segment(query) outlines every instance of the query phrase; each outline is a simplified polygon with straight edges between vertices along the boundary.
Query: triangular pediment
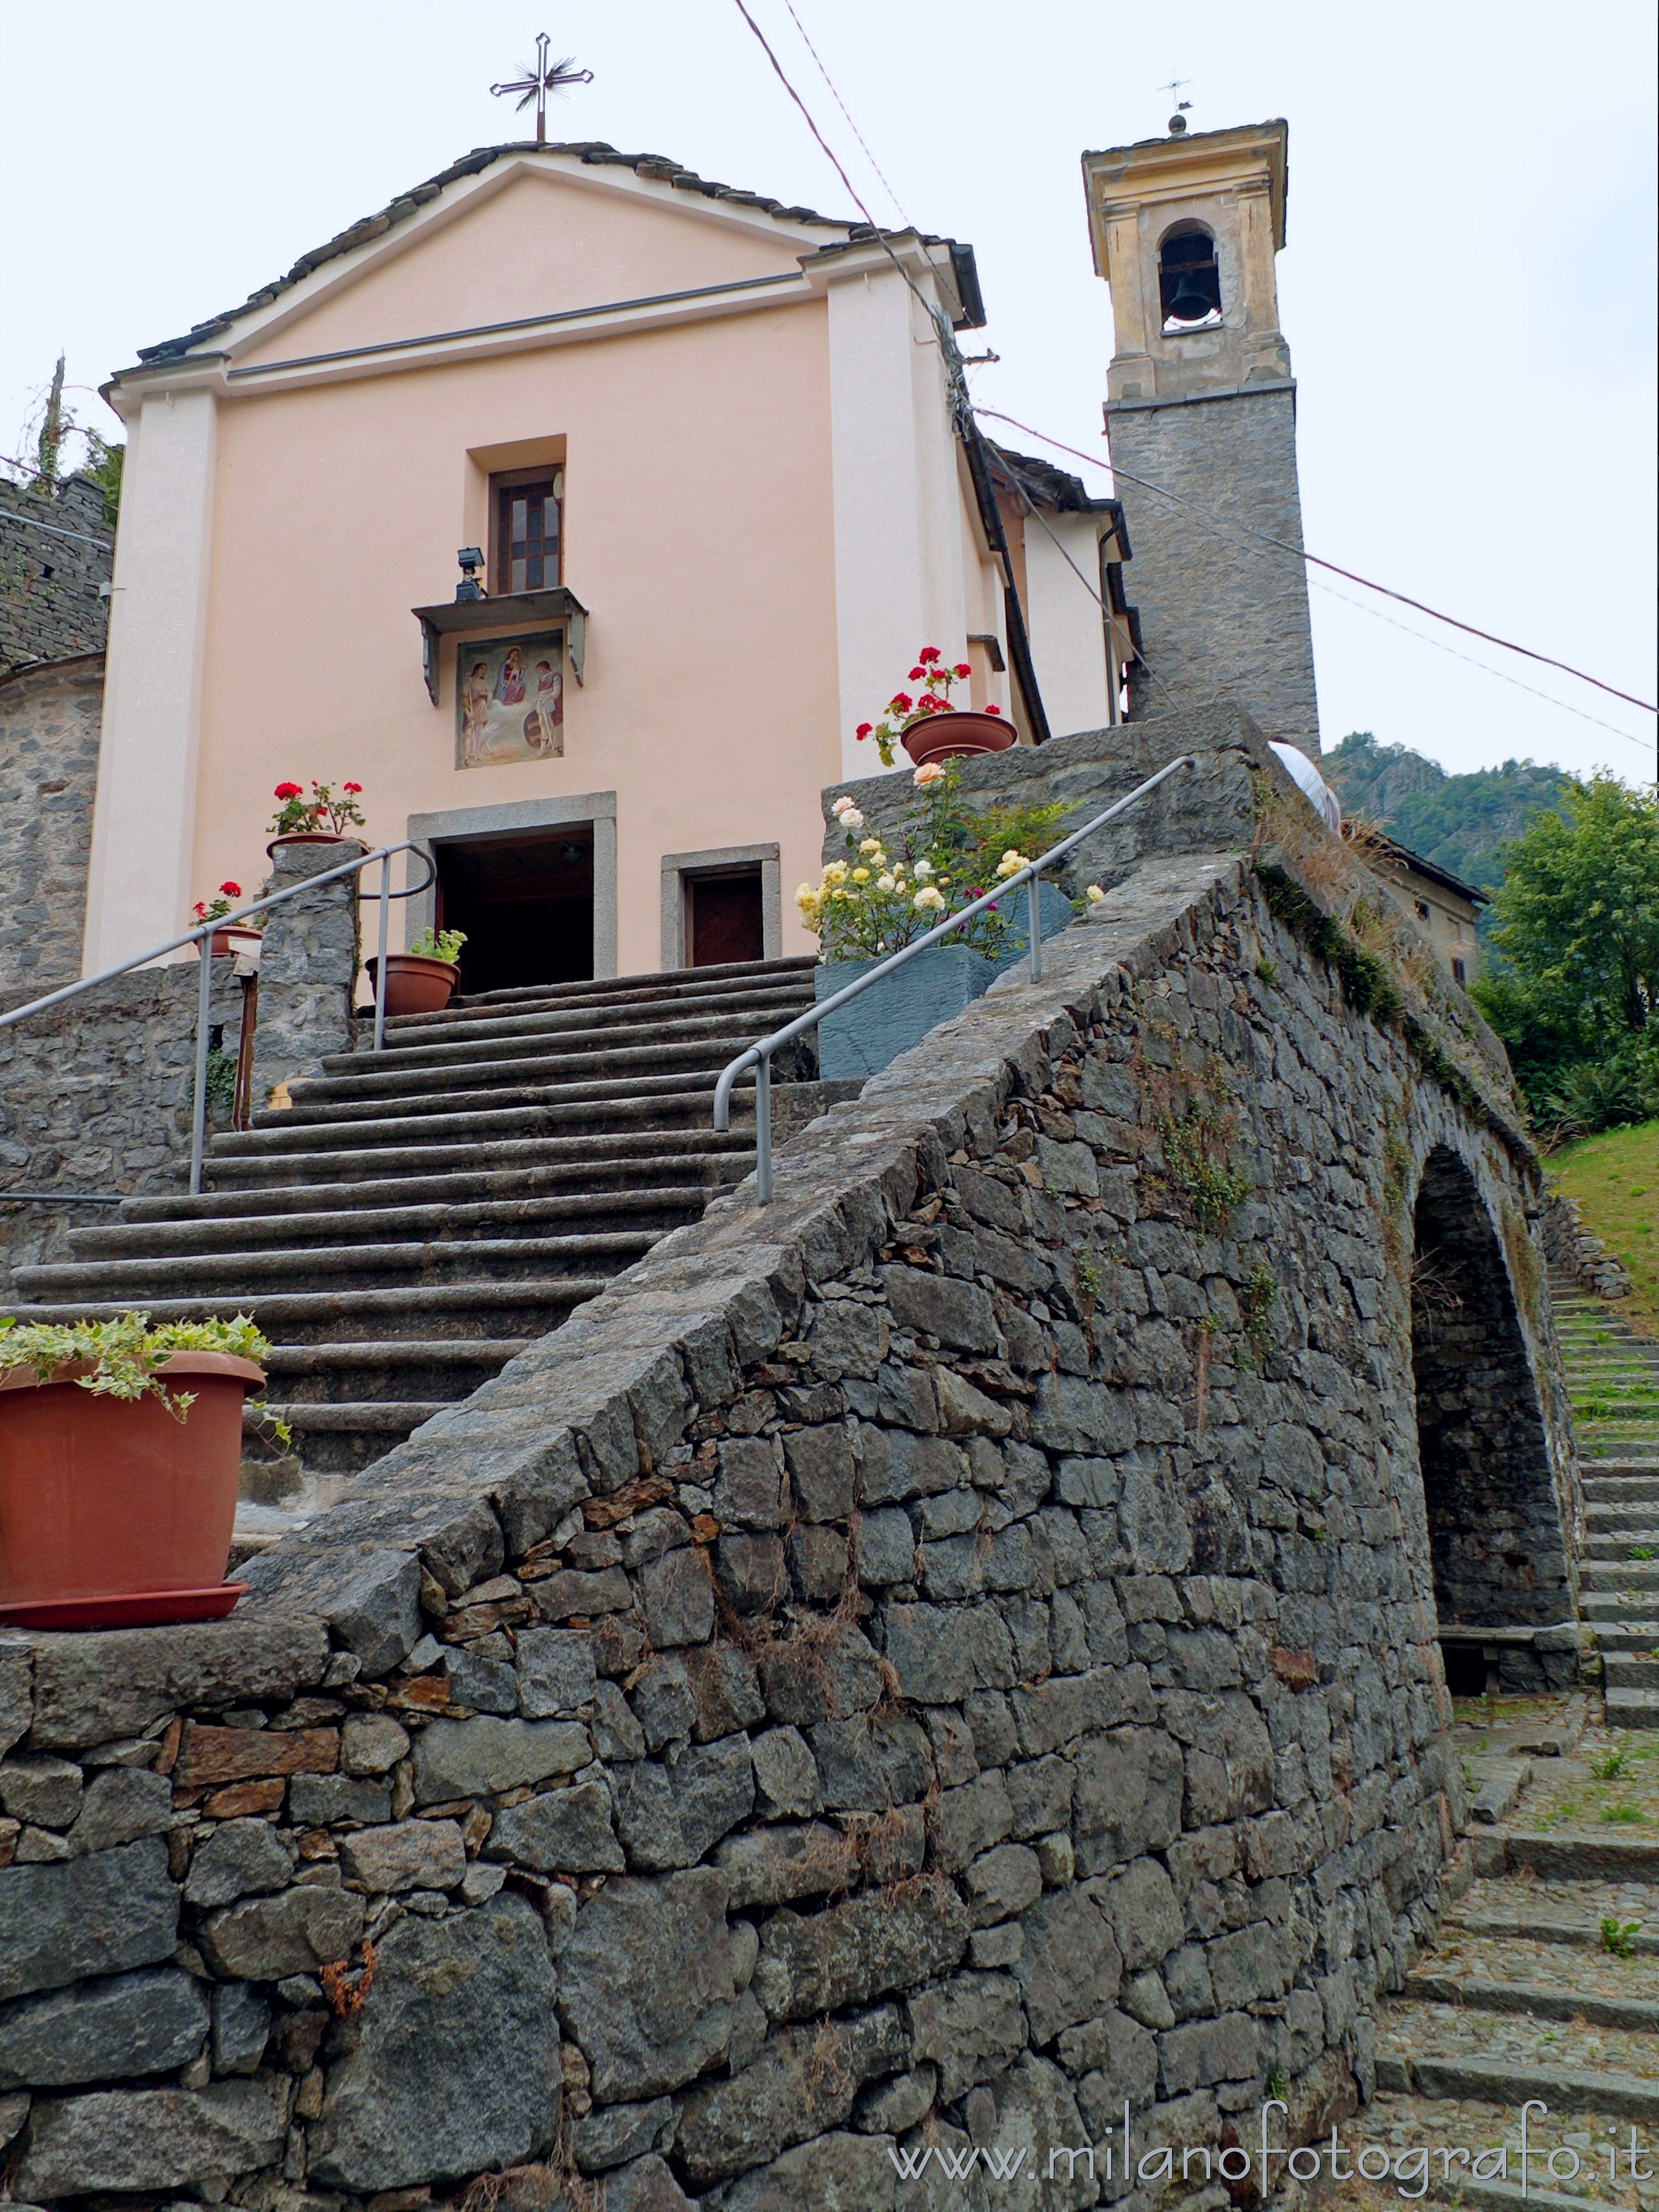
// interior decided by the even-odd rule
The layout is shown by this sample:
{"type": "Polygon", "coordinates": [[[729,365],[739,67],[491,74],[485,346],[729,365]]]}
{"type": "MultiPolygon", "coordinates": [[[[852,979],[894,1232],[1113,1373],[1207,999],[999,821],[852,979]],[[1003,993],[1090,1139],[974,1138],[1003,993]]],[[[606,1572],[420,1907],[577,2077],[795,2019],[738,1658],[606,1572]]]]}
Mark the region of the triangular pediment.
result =
{"type": "Polygon", "coordinates": [[[801,257],[846,235],[839,226],[796,222],[723,204],[614,167],[598,169],[534,153],[506,161],[450,188],[413,217],[325,264],[274,301],[244,311],[209,341],[241,368],[368,349],[765,277],[793,276],[801,257]]]}

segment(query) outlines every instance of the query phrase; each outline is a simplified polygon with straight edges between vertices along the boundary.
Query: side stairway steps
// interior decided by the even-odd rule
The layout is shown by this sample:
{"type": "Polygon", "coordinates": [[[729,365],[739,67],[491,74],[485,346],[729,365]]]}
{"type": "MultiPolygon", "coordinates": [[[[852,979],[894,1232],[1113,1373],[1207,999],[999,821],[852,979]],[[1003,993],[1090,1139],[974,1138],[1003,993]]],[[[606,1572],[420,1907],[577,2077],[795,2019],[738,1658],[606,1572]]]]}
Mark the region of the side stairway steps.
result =
{"type": "Polygon", "coordinates": [[[1582,1618],[1594,1633],[1601,1660],[1607,1721],[1620,1728],[1659,1729],[1659,1343],[1639,1334],[1619,1311],[1618,1302],[1601,1299],[1559,1271],[1551,1271],[1550,1291],[1578,1442],[1585,1511],[1584,1540],[1577,1563],[1582,1618]]]}
{"type": "MultiPolygon", "coordinates": [[[[213,1137],[203,1194],[126,1200],[115,1218],[70,1232],[70,1257],[19,1271],[20,1318],[70,1322],[141,1307],[158,1320],[248,1311],[271,1341],[267,1401],[293,1432],[288,1450],[251,1422],[245,1476],[252,1542],[295,1524],[416,1427],[490,1378],[528,1341],[554,1328],[753,1166],[752,1120],[720,1136],[711,1127],[715,1078],[737,1052],[812,1003],[812,962],[790,959],[493,994],[390,1024],[384,1052],[331,1055],[317,1079],[292,1084],[289,1107],[258,1111],[250,1129],[213,1137]]],[[[792,1073],[811,1074],[811,1054],[797,1054],[792,1073]]]]}

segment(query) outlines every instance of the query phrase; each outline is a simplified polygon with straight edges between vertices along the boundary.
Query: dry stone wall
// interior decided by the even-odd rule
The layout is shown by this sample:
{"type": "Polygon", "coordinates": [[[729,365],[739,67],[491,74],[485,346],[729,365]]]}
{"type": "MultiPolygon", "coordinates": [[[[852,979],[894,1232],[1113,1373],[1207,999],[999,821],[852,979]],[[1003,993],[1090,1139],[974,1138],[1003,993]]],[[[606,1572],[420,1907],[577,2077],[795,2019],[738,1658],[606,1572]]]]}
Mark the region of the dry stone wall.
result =
{"type": "MultiPolygon", "coordinates": [[[[1408,1243],[1418,1168],[1436,1147],[1455,1149],[1493,1215],[1528,1233],[1532,1170],[1468,1097],[1428,1083],[1401,1039],[1345,1004],[1335,976],[1277,921],[1242,860],[1222,854],[1151,861],[1052,947],[1042,983],[1012,977],[780,1151],[774,1206],[740,1188],[358,1480],[346,1501],[248,1566],[257,1594],[225,1625],[89,1638],[2,1636],[0,2026],[11,2189],[29,2201],[185,2191],[263,2212],[406,2211],[489,2180],[468,2203],[623,2212],[885,2212],[963,2201],[945,2172],[1024,2148],[1024,2203],[1149,2205],[1155,2192],[1108,2162],[1127,2104],[1142,2143],[1218,2147],[1283,2086],[1294,2134],[1319,2133],[1373,2085],[1371,2010],[1425,1933],[1461,1820],[1413,1431],[1408,1243]]],[[[1547,1317],[1519,1285],[1520,1322],[1547,1368],[1547,1317]]]]}
{"type": "MultiPolygon", "coordinates": [[[[70,1256],[67,1231],[114,1218],[112,1208],[65,1202],[6,1201],[7,1188],[143,1196],[177,1194],[188,1185],[200,970],[191,958],[120,976],[0,1032],[0,1304],[13,1297],[13,1269],[70,1256]]],[[[270,913],[262,945],[254,1091],[261,1101],[280,1080],[318,1071],[323,1053],[351,1049],[357,937],[356,880],[349,878],[301,895],[270,913]]],[[[245,1002],[234,959],[216,958],[209,1021],[223,1052],[236,1054],[245,1002]]],[[[284,847],[265,890],[283,890],[362,849],[351,847],[284,847]]],[[[0,995],[0,1012],[9,1011],[74,978],[71,969],[0,995]]],[[[213,1105],[214,1127],[228,1126],[229,1105],[221,1097],[213,1105]]]]}
{"type": "Polygon", "coordinates": [[[100,592],[111,578],[114,527],[108,517],[102,488],[88,477],[70,477],[55,494],[0,477],[0,672],[28,663],[103,652],[107,630],[108,606],[100,592]]]}
{"type": "Polygon", "coordinates": [[[98,764],[104,670],[101,653],[0,676],[0,993],[25,989],[40,995],[80,974],[93,810],[98,764]]]}

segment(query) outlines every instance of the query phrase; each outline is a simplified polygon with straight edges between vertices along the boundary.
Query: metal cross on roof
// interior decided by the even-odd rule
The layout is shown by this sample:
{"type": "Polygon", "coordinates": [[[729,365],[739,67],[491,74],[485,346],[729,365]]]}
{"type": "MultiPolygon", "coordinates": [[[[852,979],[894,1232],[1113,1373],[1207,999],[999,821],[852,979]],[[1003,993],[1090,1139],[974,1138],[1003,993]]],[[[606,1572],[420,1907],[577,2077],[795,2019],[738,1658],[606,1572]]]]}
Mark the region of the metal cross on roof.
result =
{"type": "Polygon", "coordinates": [[[569,85],[592,82],[592,71],[573,69],[574,57],[566,57],[549,65],[550,39],[546,33],[538,34],[536,61],[523,66],[520,81],[495,84],[490,88],[493,96],[520,94],[515,112],[521,112],[533,101],[536,108],[536,143],[545,144],[545,114],[547,93],[561,91],[569,85]]]}

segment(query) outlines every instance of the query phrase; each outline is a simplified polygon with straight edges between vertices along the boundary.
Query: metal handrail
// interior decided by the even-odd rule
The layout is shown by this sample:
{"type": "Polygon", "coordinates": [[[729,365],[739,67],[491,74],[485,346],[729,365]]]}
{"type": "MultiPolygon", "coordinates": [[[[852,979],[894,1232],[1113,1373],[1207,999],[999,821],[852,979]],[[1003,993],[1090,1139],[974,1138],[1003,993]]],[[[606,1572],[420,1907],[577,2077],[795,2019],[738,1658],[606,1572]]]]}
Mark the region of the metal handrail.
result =
{"type": "Polygon", "coordinates": [[[1181,769],[1194,765],[1193,757],[1181,755],[1121,799],[1000,884],[775,1032],[750,1047],[726,1066],[717,1081],[713,1124],[717,1133],[730,1131],[732,1089],[740,1074],[751,1066],[756,1070],[757,1202],[769,1204],[773,1197],[770,1059],[781,1046],[819,1024],[824,1016],[854,1000],[902,965],[953,933],[975,915],[994,907],[1024,884],[1027,887],[1030,978],[1039,981],[1042,972],[1040,922],[1041,874],[1046,869],[1181,769]]]}
{"type": "MultiPolygon", "coordinates": [[[[380,1051],[384,1045],[386,979],[390,900],[416,896],[430,887],[437,874],[433,856],[425,847],[407,839],[373,850],[196,927],[137,956],[66,986],[0,1016],[0,1030],[15,1025],[32,1015],[146,966],[167,954],[205,939],[253,915],[380,861],[381,872],[378,892],[358,892],[357,898],[376,897],[380,909],[374,1050],[380,1051]],[[416,853],[427,863],[428,873],[422,882],[396,892],[390,889],[391,857],[404,850],[416,853]]],[[[201,952],[196,1042],[195,1079],[189,1190],[192,1195],[201,1192],[205,1147],[209,1015],[211,994],[212,957],[210,947],[201,952]]],[[[76,1194],[78,1202],[93,1202],[76,1194]]]]}

